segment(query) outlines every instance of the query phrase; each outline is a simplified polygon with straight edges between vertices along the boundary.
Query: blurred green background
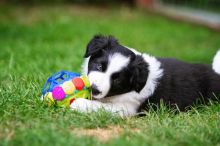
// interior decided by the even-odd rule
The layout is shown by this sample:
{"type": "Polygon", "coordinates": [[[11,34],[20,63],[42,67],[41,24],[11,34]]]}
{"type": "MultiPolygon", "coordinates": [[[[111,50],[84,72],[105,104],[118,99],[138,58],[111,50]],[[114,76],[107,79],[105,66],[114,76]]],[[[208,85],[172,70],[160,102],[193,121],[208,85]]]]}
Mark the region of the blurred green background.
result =
{"type": "MultiPolygon", "coordinates": [[[[138,0],[2,0],[2,3],[21,4],[51,4],[58,3],[60,4],[64,3],[75,4],[85,4],[90,5],[88,4],[93,4],[97,5],[97,4],[101,5],[105,4],[109,5],[110,4],[118,5],[123,4],[127,4],[134,7],[138,0]]],[[[220,6],[220,1],[218,0],[145,0],[143,1],[147,1],[150,3],[153,1],[160,2],[164,2],[164,3],[181,5],[190,6],[201,8],[211,8],[218,9],[220,6]]]]}

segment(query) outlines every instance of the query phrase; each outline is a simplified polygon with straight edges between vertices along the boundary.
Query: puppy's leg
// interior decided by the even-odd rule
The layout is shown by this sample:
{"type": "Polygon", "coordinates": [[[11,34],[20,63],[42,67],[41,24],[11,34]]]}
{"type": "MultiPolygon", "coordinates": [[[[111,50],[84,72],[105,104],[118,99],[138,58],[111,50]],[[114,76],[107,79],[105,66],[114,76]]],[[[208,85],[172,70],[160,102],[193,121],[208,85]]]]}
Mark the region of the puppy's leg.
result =
{"type": "Polygon", "coordinates": [[[99,109],[103,109],[109,112],[115,113],[118,114],[123,117],[130,116],[136,114],[136,110],[132,109],[129,109],[130,106],[125,104],[119,104],[121,103],[116,104],[110,103],[103,103],[99,101],[83,99],[84,98],[79,98],[75,100],[70,106],[71,109],[76,110],[83,112],[95,112],[99,110],[99,109]]]}

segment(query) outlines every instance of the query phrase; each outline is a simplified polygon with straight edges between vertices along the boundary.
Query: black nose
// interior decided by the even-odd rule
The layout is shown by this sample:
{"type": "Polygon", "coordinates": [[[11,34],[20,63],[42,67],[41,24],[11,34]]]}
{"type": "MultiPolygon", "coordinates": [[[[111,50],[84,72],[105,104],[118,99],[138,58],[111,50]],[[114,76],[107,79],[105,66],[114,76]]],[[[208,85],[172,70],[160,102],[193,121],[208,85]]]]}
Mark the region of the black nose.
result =
{"type": "Polygon", "coordinates": [[[91,89],[92,87],[92,93],[93,95],[97,95],[101,93],[97,88],[97,86],[93,84],[92,83],[91,89]]]}

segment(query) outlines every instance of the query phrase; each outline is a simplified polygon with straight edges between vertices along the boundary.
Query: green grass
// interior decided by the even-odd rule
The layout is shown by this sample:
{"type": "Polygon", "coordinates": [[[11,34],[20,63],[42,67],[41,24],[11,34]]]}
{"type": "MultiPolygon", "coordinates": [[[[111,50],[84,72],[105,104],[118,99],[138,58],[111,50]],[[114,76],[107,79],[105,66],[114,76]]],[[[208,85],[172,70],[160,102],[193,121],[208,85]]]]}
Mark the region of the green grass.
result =
{"type": "Polygon", "coordinates": [[[0,145],[25,145],[29,146],[50,145],[74,145],[81,146],[88,145],[93,146],[105,145],[126,146],[135,145],[152,145],[161,146],[180,145],[184,146],[191,145],[220,145],[220,105],[214,103],[209,106],[204,106],[200,108],[196,108],[186,113],[174,114],[165,107],[157,111],[150,110],[145,117],[139,118],[131,118],[123,119],[101,111],[97,113],[88,114],[84,114],[73,111],[48,107],[42,104],[39,100],[41,93],[41,89],[48,76],[57,71],[62,70],[67,70],[80,72],[80,66],[82,62],[82,58],[86,45],[91,37],[95,34],[101,33],[106,34],[111,34],[117,37],[123,44],[154,55],[164,57],[174,57],[186,61],[194,63],[211,63],[213,56],[220,45],[220,33],[213,32],[205,28],[184,23],[174,22],[159,16],[151,15],[139,10],[131,10],[127,8],[114,8],[110,9],[74,6],[55,6],[51,7],[39,6],[32,7],[12,6],[0,7],[0,145]],[[122,127],[124,132],[119,136],[107,142],[103,143],[93,137],[85,136],[76,136],[73,129],[78,129],[93,128],[107,128],[109,125],[122,127]],[[140,129],[138,132],[131,129],[140,129]]]}

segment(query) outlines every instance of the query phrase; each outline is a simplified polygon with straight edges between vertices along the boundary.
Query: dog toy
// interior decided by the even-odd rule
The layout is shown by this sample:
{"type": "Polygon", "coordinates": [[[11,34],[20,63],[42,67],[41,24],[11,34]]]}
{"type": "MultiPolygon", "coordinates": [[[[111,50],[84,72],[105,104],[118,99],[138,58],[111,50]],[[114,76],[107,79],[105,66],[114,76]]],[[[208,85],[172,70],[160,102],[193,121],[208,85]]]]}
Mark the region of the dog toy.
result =
{"type": "Polygon", "coordinates": [[[77,73],[65,71],[59,71],[48,78],[42,90],[42,95],[43,101],[45,101],[49,106],[54,105],[60,107],[69,107],[72,102],[77,98],[82,98],[91,99],[91,87],[89,81],[87,77],[83,75],[81,75],[77,73]]]}

